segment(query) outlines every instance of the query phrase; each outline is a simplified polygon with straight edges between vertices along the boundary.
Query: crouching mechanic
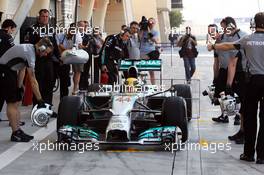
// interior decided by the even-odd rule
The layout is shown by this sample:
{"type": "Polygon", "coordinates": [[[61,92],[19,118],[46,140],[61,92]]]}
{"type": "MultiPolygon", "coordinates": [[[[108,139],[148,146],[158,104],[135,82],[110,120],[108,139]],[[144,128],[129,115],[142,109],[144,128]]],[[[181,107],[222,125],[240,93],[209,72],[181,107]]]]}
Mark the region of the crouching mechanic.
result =
{"type": "Polygon", "coordinates": [[[235,42],[231,43],[227,43],[217,44],[214,45],[210,44],[207,46],[209,51],[214,49],[219,50],[224,50],[245,49],[246,57],[248,61],[248,80],[246,84],[245,96],[244,107],[244,122],[243,120],[244,128],[245,141],[244,146],[244,153],[240,155],[240,160],[248,161],[250,162],[255,161],[255,149],[257,153],[257,164],[264,164],[264,101],[263,103],[264,95],[264,62],[263,58],[264,52],[264,12],[260,12],[256,14],[254,18],[256,30],[253,34],[244,36],[239,40],[235,42]],[[259,123],[259,128],[257,142],[256,144],[257,124],[257,117],[258,105],[260,102],[259,123]]]}
{"type": "Polygon", "coordinates": [[[35,62],[36,59],[35,54],[40,56],[44,56],[50,53],[53,49],[52,45],[48,39],[42,38],[36,45],[28,44],[24,44],[16,45],[6,51],[4,55],[0,59],[0,96],[6,101],[7,105],[6,109],[8,118],[12,129],[11,141],[18,142],[28,142],[35,137],[25,134],[19,126],[19,122],[20,112],[18,108],[18,102],[21,101],[22,97],[21,93],[23,93],[22,88],[22,84],[24,77],[24,73],[26,69],[30,80],[33,92],[37,99],[38,103],[38,108],[45,107],[44,101],[42,99],[39,89],[38,84],[36,80],[34,72],[35,62]]]}
{"type": "Polygon", "coordinates": [[[118,67],[117,67],[119,59],[129,58],[128,50],[126,44],[130,37],[130,30],[127,27],[118,34],[116,35],[111,35],[107,37],[100,54],[102,67],[101,68],[102,72],[107,72],[109,78],[108,83],[109,84],[113,84],[117,82],[118,71],[118,67]]]}

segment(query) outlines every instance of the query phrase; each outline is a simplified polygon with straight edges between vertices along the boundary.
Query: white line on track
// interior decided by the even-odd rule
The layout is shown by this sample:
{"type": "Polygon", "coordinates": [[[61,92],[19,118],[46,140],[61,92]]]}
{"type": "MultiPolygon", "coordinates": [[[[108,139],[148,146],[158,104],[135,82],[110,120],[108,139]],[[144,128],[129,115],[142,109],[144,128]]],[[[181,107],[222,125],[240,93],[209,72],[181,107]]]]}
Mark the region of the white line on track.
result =
{"type": "MultiPolygon", "coordinates": [[[[11,163],[22,155],[32,147],[34,142],[32,141],[33,142],[23,143],[18,143],[14,145],[8,149],[4,152],[0,154],[0,170],[2,169],[11,163]]],[[[42,140],[53,132],[55,131],[56,125],[56,120],[52,120],[48,125],[47,128],[42,128],[37,131],[33,134],[34,136],[34,141],[40,141],[42,140]]]]}

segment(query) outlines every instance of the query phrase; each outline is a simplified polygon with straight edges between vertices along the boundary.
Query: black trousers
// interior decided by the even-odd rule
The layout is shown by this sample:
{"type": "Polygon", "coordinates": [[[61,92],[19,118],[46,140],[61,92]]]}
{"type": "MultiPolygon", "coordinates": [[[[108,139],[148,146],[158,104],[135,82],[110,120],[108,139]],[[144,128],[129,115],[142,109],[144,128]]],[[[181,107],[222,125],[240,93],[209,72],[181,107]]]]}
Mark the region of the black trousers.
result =
{"type": "Polygon", "coordinates": [[[69,86],[71,85],[70,72],[70,65],[60,65],[58,72],[58,74],[60,82],[60,98],[61,100],[64,96],[68,96],[69,94],[69,86]]]}
{"type": "Polygon", "coordinates": [[[81,75],[79,85],[79,89],[87,89],[89,84],[88,80],[89,78],[89,74],[92,62],[92,56],[93,55],[89,54],[89,58],[90,58],[87,63],[84,64],[84,68],[82,73],[81,71],[81,75]]]}
{"type": "Polygon", "coordinates": [[[94,61],[94,83],[99,83],[99,75],[100,69],[99,62],[99,58],[95,58],[94,61]]]}
{"type": "Polygon", "coordinates": [[[109,60],[107,65],[106,66],[108,70],[108,74],[109,78],[108,80],[108,84],[112,84],[113,85],[115,83],[117,83],[118,76],[118,72],[117,65],[114,61],[115,60],[109,60]]]}
{"type": "Polygon", "coordinates": [[[218,78],[217,76],[215,87],[215,97],[218,98],[221,96],[219,95],[223,90],[224,92],[226,88],[227,74],[227,69],[221,68],[219,70],[218,78]]]}
{"type": "Polygon", "coordinates": [[[250,82],[249,82],[246,87],[245,100],[245,107],[244,124],[245,140],[244,149],[244,153],[248,156],[254,156],[255,152],[255,148],[256,150],[258,159],[259,158],[264,159],[264,75],[254,75],[250,78],[250,82]],[[255,144],[257,132],[257,116],[258,104],[260,104],[259,119],[259,125],[260,123],[258,134],[257,143],[255,147],[255,144]]]}
{"type": "Polygon", "coordinates": [[[84,63],[84,70],[81,74],[79,85],[80,89],[87,89],[89,84],[88,80],[89,78],[89,74],[92,64],[92,59],[95,59],[94,60],[94,64],[93,68],[94,68],[92,75],[94,79],[94,82],[91,82],[91,84],[95,83],[99,83],[99,73],[100,69],[99,64],[99,58],[94,57],[94,58],[92,58],[92,55],[89,55],[90,59],[89,60],[85,65],[84,63]]]}
{"type": "Polygon", "coordinates": [[[246,87],[245,78],[245,72],[236,72],[233,83],[232,88],[234,92],[238,95],[241,103],[240,114],[244,114],[244,110],[245,104],[244,106],[245,100],[244,102],[245,98],[245,91],[246,87]]]}
{"type": "MultiPolygon", "coordinates": [[[[52,104],[53,93],[54,81],[54,64],[52,60],[53,59],[43,58],[38,58],[36,59],[35,72],[36,78],[39,85],[39,89],[43,100],[47,103],[52,104]]],[[[33,98],[33,104],[35,105],[37,102],[36,98],[34,96],[33,98]]]]}

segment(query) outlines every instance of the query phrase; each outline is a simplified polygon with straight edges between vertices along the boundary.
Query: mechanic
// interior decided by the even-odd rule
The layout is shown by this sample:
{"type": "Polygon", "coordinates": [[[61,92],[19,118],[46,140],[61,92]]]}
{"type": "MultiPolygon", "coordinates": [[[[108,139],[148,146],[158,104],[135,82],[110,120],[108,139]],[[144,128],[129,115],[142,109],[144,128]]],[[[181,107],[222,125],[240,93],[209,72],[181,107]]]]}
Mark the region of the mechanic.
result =
{"type": "Polygon", "coordinates": [[[46,107],[42,99],[34,72],[35,62],[36,58],[35,55],[40,56],[45,56],[54,50],[51,42],[46,38],[42,38],[36,45],[28,44],[15,45],[4,53],[0,59],[0,92],[0,96],[6,101],[7,105],[6,109],[8,118],[12,129],[11,141],[18,142],[28,142],[34,138],[34,137],[24,133],[19,126],[18,121],[19,123],[20,112],[18,108],[18,103],[22,98],[21,90],[24,77],[24,73],[26,69],[30,80],[33,92],[37,100],[38,108],[46,107]]]}
{"type": "MultiPolygon", "coordinates": [[[[41,96],[42,94],[43,100],[47,103],[52,104],[53,93],[54,81],[54,64],[53,60],[56,59],[54,55],[56,55],[53,53],[49,53],[49,54],[45,56],[41,56],[41,58],[39,54],[36,58],[35,74],[39,85],[41,96]]],[[[26,30],[25,35],[26,36],[28,36],[26,41],[24,41],[24,43],[28,43],[35,44],[42,38],[48,36],[53,45],[56,43],[54,36],[53,38],[53,33],[50,33],[49,28],[49,10],[45,9],[41,9],[39,12],[38,20],[36,24],[26,30]]],[[[36,104],[36,100],[34,96],[33,99],[33,104],[36,104]]],[[[51,117],[55,117],[56,113],[51,117]]]]}
{"type": "MultiPolygon", "coordinates": [[[[160,53],[156,46],[157,43],[158,45],[158,32],[154,29],[156,22],[154,18],[150,18],[145,22],[146,19],[142,18],[142,20],[140,23],[140,30],[139,34],[140,42],[140,55],[142,59],[150,59],[152,60],[159,59],[160,53]]],[[[155,84],[155,76],[154,71],[149,71],[151,84],[155,84]]]]}
{"type": "Polygon", "coordinates": [[[198,52],[196,48],[197,44],[197,42],[195,36],[191,34],[191,27],[187,26],[186,29],[186,34],[183,36],[181,38],[177,45],[177,46],[182,48],[181,49],[179,52],[181,58],[182,57],[184,62],[185,74],[186,80],[189,85],[191,83],[191,79],[196,69],[195,59],[198,55],[198,52]]]}
{"type": "MultiPolygon", "coordinates": [[[[2,24],[0,31],[0,57],[10,48],[14,46],[14,41],[12,36],[11,35],[14,31],[16,29],[16,25],[14,21],[10,19],[6,19],[2,24]]],[[[0,118],[1,120],[2,115],[2,111],[1,113],[4,104],[4,99],[0,98],[0,114],[1,114],[0,118]]]]}
{"type": "Polygon", "coordinates": [[[118,71],[118,67],[117,66],[120,59],[128,58],[129,57],[127,48],[126,43],[129,40],[130,36],[130,30],[127,27],[118,34],[116,35],[111,35],[107,37],[105,42],[101,50],[101,68],[102,72],[107,72],[109,78],[108,80],[108,84],[113,84],[117,82],[118,71]]]}
{"type": "MultiPolygon", "coordinates": [[[[231,57],[235,57],[237,53],[233,51],[224,51],[216,50],[215,59],[215,65],[214,71],[217,78],[214,80],[215,84],[215,98],[220,98],[220,93],[226,90],[227,75],[228,69],[229,60],[231,57]]],[[[228,26],[226,19],[224,18],[221,22],[220,24],[224,31],[220,38],[220,41],[216,42],[219,43],[227,42],[229,41],[229,37],[227,33],[231,30],[227,29],[227,24],[228,26]]],[[[224,116],[222,113],[219,117],[216,117],[212,118],[213,121],[223,123],[227,123],[230,121],[229,120],[228,116],[224,116]]],[[[214,104],[218,104],[219,103],[217,99],[214,104]]]]}
{"type": "Polygon", "coordinates": [[[237,41],[232,43],[210,44],[209,43],[207,47],[209,51],[214,50],[224,50],[245,49],[246,57],[248,61],[247,80],[245,95],[244,108],[244,122],[243,120],[244,128],[245,139],[244,148],[244,153],[240,155],[240,160],[248,161],[250,162],[255,161],[255,148],[257,155],[257,164],[264,164],[264,104],[263,100],[264,96],[264,63],[263,59],[264,51],[264,12],[260,12],[255,15],[254,19],[255,23],[255,32],[252,34],[244,37],[237,41]],[[259,103],[260,103],[259,122],[259,128],[257,142],[256,144],[257,122],[257,112],[259,103]]]}
{"type": "MultiPolygon", "coordinates": [[[[244,106],[245,84],[245,76],[246,66],[247,62],[244,50],[240,49],[239,51],[235,50],[236,56],[229,59],[228,69],[228,73],[226,87],[226,92],[225,90],[226,95],[232,95],[237,94],[240,100],[241,106],[239,113],[235,116],[234,125],[239,125],[240,123],[240,117],[241,119],[241,124],[240,129],[235,135],[227,137],[231,140],[234,140],[236,144],[243,144],[244,142],[243,125],[243,114],[244,106]]],[[[246,33],[237,28],[235,20],[231,17],[226,17],[225,20],[226,20],[228,31],[229,29],[228,40],[230,42],[234,42],[247,35],[246,33]]]]}

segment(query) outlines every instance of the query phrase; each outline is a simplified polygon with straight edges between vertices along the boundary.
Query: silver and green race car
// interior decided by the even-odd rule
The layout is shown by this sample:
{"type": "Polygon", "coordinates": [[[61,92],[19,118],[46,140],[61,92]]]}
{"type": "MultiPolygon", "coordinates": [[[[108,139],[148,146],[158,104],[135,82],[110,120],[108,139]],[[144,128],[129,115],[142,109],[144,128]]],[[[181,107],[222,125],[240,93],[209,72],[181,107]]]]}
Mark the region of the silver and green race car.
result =
{"type": "MultiPolygon", "coordinates": [[[[142,82],[140,77],[137,77],[137,84],[134,84],[132,88],[123,83],[116,85],[92,85],[87,91],[83,91],[77,96],[69,96],[62,99],[59,106],[57,122],[57,127],[58,141],[65,142],[90,142],[104,144],[129,144],[152,145],[159,145],[168,142],[185,142],[188,138],[188,122],[192,116],[192,96],[190,87],[184,84],[172,85],[167,88],[161,85],[148,85],[142,82]]],[[[124,60],[119,64],[120,71],[127,66],[132,67],[136,67],[139,71],[152,70],[161,67],[161,60],[155,60],[155,63],[144,60],[124,60]]]]}

